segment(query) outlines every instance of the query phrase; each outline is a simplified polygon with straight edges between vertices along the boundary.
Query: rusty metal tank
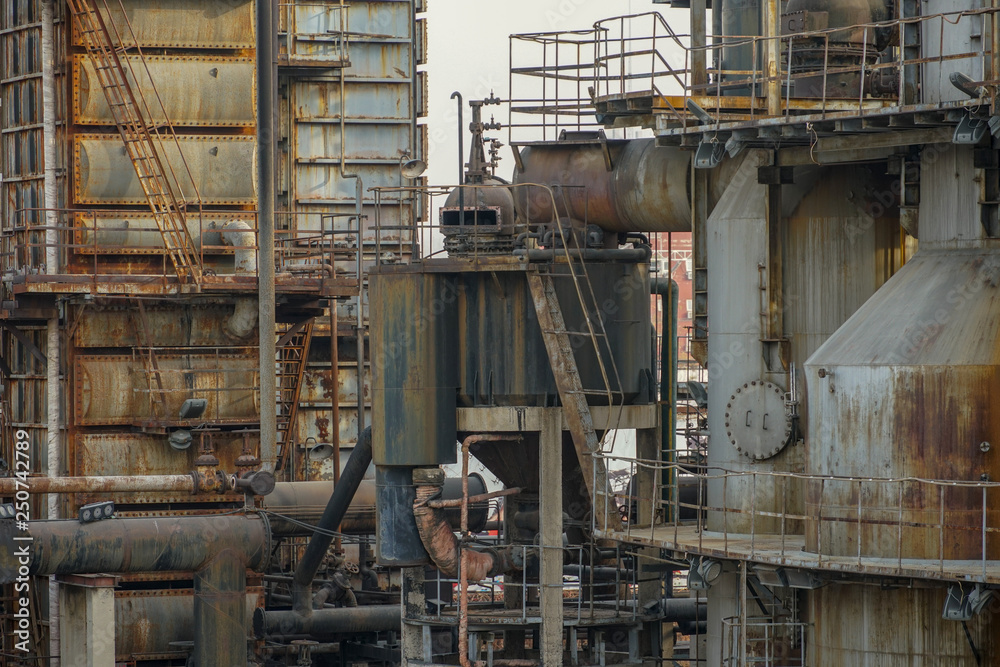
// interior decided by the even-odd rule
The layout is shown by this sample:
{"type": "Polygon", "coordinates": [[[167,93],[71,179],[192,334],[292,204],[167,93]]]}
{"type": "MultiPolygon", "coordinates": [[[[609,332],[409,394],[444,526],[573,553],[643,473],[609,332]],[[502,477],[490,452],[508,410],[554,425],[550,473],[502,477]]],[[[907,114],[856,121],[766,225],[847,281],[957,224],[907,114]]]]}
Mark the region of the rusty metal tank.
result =
{"type": "Polygon", "coordinates": [[[518,187],[514,189],[514,203],[520,221],[530,224],[545,224],[558,217],[566,217],[615,232],[685,232],[691,230],[689,189],[690,153],[675,147],[657,147],[652,138],[632,140],[568,141],[522,146],[513,180],[514,185],[534,183],[548,186],[553,192],[537,187],[518,187]]]}
{"type": "Polygon", "coordinates": [[[370,313],[379,315],[380,326],[371,327],[373,458],[376,465],[403,466],[437,465],[456,462],[456,407],[458,328],[455,303],[458,297],[453,278],[445,274],[416,273],[384,274],[373,273],[369,280],[370,313]]]}
{"type": "Polygon", "coordinates": [[[805,366],[809,406],[807,473],[855,480],[814,482],[807,493],[806,549],[828,555],[978,560],[1000,547],[996,532],[983,539],[982,526],[1000,527],[1000,488],[977,488],[980,481],[1000,479],[1000,418],[994,406],[1000,387],[1000,258],[995,250],[974,249],[921,251],[810,357],[805,366]],[[919,480],[947,480],[962,484],[932,484],[919,480]],[[899,482],[864,481],[872,478],[907,479],[899,482]]]}
{"type": "MultiPolygon", "coordinates": [[[[555,404],[558,395],[525,275],[522,271],[459,273],[460,297],[458,303],[458,317],[462,332],[458,339],[459,375],[459,400],[462,405],[543,406],[555,404]]],[[[614,402],[647,402],[652,385],[651,363],[652,333],[649,310],[649,277],[647,263],[594,263],[586,266],[595,299],[581,280],[581,288],[590,312],[603,320],[607,335],[608,347],[600,340],[601,356],[613,390],[623,395],[614,397],[614,402]],[[621,385],[612,373],[615,365],[621,385]],[[651,341],[648,346],[637,341],[651,341]]],[[[565,264],[553,264],[547,271],[560,275],[553,280],[569,332],[588,332],[581,302],[565,264]]],[[[571,336],[583,386],[590,390],[603,390],[605,386],[592,340],[584,336],[571,336]]],[[[606,396],[590,395],[590,403],[607,403],[606,396]]]]}

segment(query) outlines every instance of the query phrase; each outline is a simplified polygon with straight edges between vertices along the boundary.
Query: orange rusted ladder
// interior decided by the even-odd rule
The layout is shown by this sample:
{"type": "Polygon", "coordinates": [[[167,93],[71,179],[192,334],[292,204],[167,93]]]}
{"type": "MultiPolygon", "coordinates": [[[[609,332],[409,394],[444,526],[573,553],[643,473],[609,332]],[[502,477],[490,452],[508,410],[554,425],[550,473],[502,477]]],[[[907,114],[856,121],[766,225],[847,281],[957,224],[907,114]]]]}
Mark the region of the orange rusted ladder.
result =
{"type": "MultiPolygon", "coordinates": [[[[561,307],[556,293],[552,275],[529,269],[526,275],[534,306],[562,405],[564,417],[572,438],[585,482],[590,495],[598,528],[605,530],[621,529],[620,517],[613,499],[607,497],[609,490],[606,467],[602,458],[594,456],[600,449],[596,432],[586,396],[589,392],[584,389],[570,339],[571,332],[567,330],[561,307]],[[598,496],[604,496],[603,502],[598,496]]],[[[594,336],[606,335],[595,332],[594,336]]]]}
{"type": "MultiPolygon", "coordinates": [[[[153,124],[148,105],[140,89],[137,97],[133,90],[122,62],[127,47],[115,27],[117,40],[113,40],[103,17],[94,4],[99,0],[67,0],[67,4],[75,18],[80,37],[94,63],[96,74],[161,236],[166,250],[179,278],[198,284],[202,277],[202,263],[187,228],[184,207],[174,194],[171,182],[178,183],[173,170],[162,154],[160,127],[153,124]]],[[[168,121],[161,127],[173,136],[173,130],[168,121]]],[[[100,0],[107,12],[107,0],[100,0]]]]}
{"type": "Polygon", "coordinates": [[[286,462],[291,444],[301,390],[302,378],[308,359],[308,353],[313,331],[314,317],[287,325],[283,328],[279,325],[279,338],[277,342],[277,405],[278,409],[277,422],[277,458],[275,470],[281,470],[286,462]]]}

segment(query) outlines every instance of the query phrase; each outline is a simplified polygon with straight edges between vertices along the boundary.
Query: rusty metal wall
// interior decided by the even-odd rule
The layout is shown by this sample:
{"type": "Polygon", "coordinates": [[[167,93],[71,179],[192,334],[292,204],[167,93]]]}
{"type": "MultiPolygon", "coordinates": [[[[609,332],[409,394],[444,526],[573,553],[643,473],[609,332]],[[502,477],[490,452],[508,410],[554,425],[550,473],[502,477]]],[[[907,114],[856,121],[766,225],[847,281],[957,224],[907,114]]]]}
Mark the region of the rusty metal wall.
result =
{"type": "MultiPolygon", "coordinates": [[[[1000,461],[992,450],[983,452],[980,443],[1000,443],[1000,424],[991,401],[1000,389],[1000,347],[995,324],[1000,313],[1000,265],[993,250],[921,251],[808,360],[806,370],[811,414],[807,472],[823,475],[937,479],[971,482],[1000,478],[1000,461]]],[[[905,524],[900,533],[896,521],[869,526],[859,537],[856,527],[840,523],[824,527],[820,546],[814,522],[807,534],[809,548],[827,554],[862,553],[871,556],[938,559],[943,544],[945,559],[982,559],[982,525],[1000,527],[1000,496],[975,489],[935,489],[908,483],[901,498],[896,484],[864,489],[860,513],[866,522],[897,506],[905,524]],[[942,543],[939,512],[948,528],[942,543]]],[[[830,485],[822,499],[830,504],[826,516],[841,516],[850,505],[854,516],[859,515],[857,489],[830,485]]],[[[818,509],[820,488],[811,491],[806,513],[814,516],[818,509]]],[[[991,553],[998,546],[992,537],[985,544],[991,553]]]]}
{"type": "MultiPolygon", "coordinates": [[[[357,366],[356,362],[340,361],[337,365],[337,384],[335,392],[331,379],[333,373],[329,363],[312,361],[304,373],[297,416],[298,448],[297,466],[305,466],[304,449],[321,444],[333,444],[335,435],[342,448],[352,448],[357,439],[357,366]],[[331,406],[335,395],[339,403],[337,433],[333,433],[331,406]]],[[[302,479],[333,479],[333,457],[320,461],[310,461],[302,479]]],[[[366,404],[370,402],[371,381],[370,373],[366,373],[363,391],[366,404]]],[[[328,339],[314,339],[314,345],[328,344],[328,339]]],[[[371,424],[370,412],[366,410],[366,423],[371,424]]],[[[341,460],[346,462],[346,454],[342,453],[341,460]]]]}
{"type": "Polygon", "coordinates": [[[80,425],[142,424],[148,421],[168,423],[181,422],[178,415],[182,402],[188,398],[206,398],[209,405],[199,421],[233,424],[256,423],[259,419],[257,360],[246,355],[216,354],[206,351],[187,354],[172,352],[157,354],[157,363],[163,388],[162,393],[155,377],[157,373],[144,367],[142,359],[132,355],[77,355],[74,364],[74,422],[80,425]]]}
{"type": "MultiPolygon", "coordinates": [[[[218,49],[255,49],[254,0],[159,0],[153,4],[145,0],[122,0],[121,4],[109,1],[110,15],[105,9],[103,2],[100,6],[105,22],[112,21],[117,25],[124,26],[123,7],[140,46],[191,49],[205,48],[218,49]]],[[[74,45],[81,45],[79,36],[74,34],[74,45]]],[[[127,38],[124,43],[129,46],[134,44],[127,38]]]]}
{"type": "Polygon", "coordinates": [[[962,622],[943,620],[941,613],[947,588],[890,588],[877,586],[832,584],[808,593],[807,621],[812,623],[804,664],[814,667],[909,667],[913,665],[947,665],[951,667],[996,666],[997,618],[996,604],[986,606],[985,611],[968,622],[969,638],[965,633],[962,622]],[[981,663],[970,647],[971,640],[981,655],[981,663]]]}
{"type": "MultiPolygon", "coordinates": [[[[459,315],[459,372],[460,376],[459,401],[465,405],[493,405],[538,406],[551,405],[558,395],[535,311],[524,274],[511,272],[485,273],[458,274],[460,289],[456,305],[459,315]]],[[[651,345],[640,345],[637,341],[651,340],[648,268],[645,264],[592,263],[586,268],[591,288],[581,280],[581,290],[592,322],[602,321],[608,336],[606,344],[600,340],[601,357],[612,391],[622,393],[614,402],[641,403],[648,401],[651,378],[651,345]]],[[[549,271],[564,276],[555,280],[556,291],[569,332],[587,332],[587,320],[573,281],[566,272],[566,267],[554,266],[549,271]]],[[[592,340],[586,337],[573,336],[573,347],[584,390],[599,391],[607,390],[592,340]]],[[[608,403],[606,396],[590,395],[590,403],[608,403]]]]}
{"type": "Polygon", "coordinates": [[[145,320],[148,325],[143,341],[137,341],[136,324],[140,318],[131,304],[89,306],[79,320],[74,333],[73,344],[79,348],[110,348],[133,347],[141,344],[167,347],[204,346],[218,346],[228,341],[224,329],[225,319],[232,315],[233,304],[219,299],[217,303],[155,304],[145,306],[145,320]]]}

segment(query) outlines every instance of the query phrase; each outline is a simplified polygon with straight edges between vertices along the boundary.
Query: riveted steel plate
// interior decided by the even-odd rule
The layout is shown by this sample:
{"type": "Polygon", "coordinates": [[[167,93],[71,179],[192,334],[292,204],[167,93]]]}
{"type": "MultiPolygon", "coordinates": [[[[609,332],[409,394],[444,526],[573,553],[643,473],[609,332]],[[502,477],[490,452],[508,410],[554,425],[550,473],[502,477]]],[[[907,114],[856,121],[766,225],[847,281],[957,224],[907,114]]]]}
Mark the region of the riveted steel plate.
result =
{"type": "MultiPolygon", "coordinates": [[[[137,99],[144,98],[152,121],[161,124],[168,120],[176,126],[251,127],[256,125],[255,62],[249,58],[213,56],[145,56],[144,61],[134,54],[122,59],[130,83],[137,99]]],[[[94,61],[81,53],[73,58],[73,110],[75,123],[87,125],[115,125],[114,120],[96,74],[94,61]]]]}
{"type": "Polygon", "coordinates": [[[227,423],[257,423],[259,419],[257,359],[248,355],[176,354],[158,354],[156,360],[163,388],[161,393],[154,374],[146,367],[140,351],[135,355],[81,355],[76,357],[74,367],[75,392],[74,411],[75,423],[81,425],[143,424],[149,422],[178,423],[181,404],[188,398],[207,398],[208,406],[200,421],[219,421],[227,423]]]}
{"type": "Polygon", "coordinates": [[[784,448],[791,431],[791,423],[786,414],[784,392],[781,388],[769,382],[761,381],[753,381],[740,386],[727,402],[725,417],[725,426],[728,438],[741,454],[753,460],[762,460],[775,456],[784,448]]]}
{"type": "MultiPolygon", "coordinates": [[[[162,347],[216,346],[227,342],[224,326],[227,319],[233,315],[234,306],[231,302],[205,305],[149,304],[145,306],[145,329],[142,343],[162,347]]],[[[74,343],[78,348],[102,348],[133,347],[140,344],[136,339],[136,325],[140,315],[135,307],[122,305],[121,307],[87,307],[81,315],[75,330],[74,343]]],[[[255,336],[252,341],[228,341],[231,346],[257,341],[255,336]]],[[[255,348],[247,347],[246,351],[253,352],[255,348]]]]}
{"type": "MultiPolygon", "coordinates": [[[[146,0],[121,0],[121,6],[117,1],[107,3],[108,11],[103,3],[99,3],[101,13],[110,30],[115,26],[122,37],[121,42],[127,46],[134,46],[136,41],[142,46],[185,48],[254,49],[255,43],[254,1],[250,0],[159,0],[153,3],[146,0]]],[[[74,24],[73,39],[75,45],[82,45],[78,26],[74,24]]]]}
{"type": "MultiPolygon", "coordinates": [[[[74,224],[76,228],[76,254],[109,253],[127,255],[159,255],[165,252],[163,238],[156,225],[154,217],[150,212],[92,211],[74,213],[74,224]]],[[[233,220],[246,220],[253,215],[240,211],[224,213],[209,212],[199,213],[195,211],[186,215],[186,226],[196,248],[204,248],[205,254],[232,254],[233,248],[224,244],[218,229],[233,220]]]]}
{"type": "MultiPolygon", "coordinates": [[[[165,139],[160,143],[165,160],[164,169],[172,182],[176,196],[190,202],[196,202],[195,190],[185,168],[185,161],[204,204],[253,204],[256,200],[256,138],[251,136],[181,136],[176,143],[165,139]],[[170,177],[171,167],[176,180],[170,177]]],[[[145,205],[147,201],[121,139],[117,134],[83,134],[74,138],[74,197],[77,204],[128,204],[145,205]]]]}

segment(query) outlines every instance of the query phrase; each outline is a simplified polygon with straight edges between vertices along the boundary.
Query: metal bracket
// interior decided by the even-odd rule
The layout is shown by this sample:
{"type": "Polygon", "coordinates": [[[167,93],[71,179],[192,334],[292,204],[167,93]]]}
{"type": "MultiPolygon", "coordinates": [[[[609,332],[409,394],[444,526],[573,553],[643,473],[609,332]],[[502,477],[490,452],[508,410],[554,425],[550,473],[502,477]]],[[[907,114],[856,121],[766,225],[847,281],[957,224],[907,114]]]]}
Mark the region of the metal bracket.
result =
{"type": "Polygon", "coordinates": [[[979,143],[985,135],[990,126],[988,121],[968,115],[965,115],[961,120],[956,128],[953,136],[952,143],[963,145],[974,145],[979,143]]]}
{"type": "Polygon", "coordinates": [[[725,154],[725,144],[711,141],[703,141],[697,148],[695,156],[694,165],[696,169],[710,169],[718,166],[721,162],[725,154]]]}

